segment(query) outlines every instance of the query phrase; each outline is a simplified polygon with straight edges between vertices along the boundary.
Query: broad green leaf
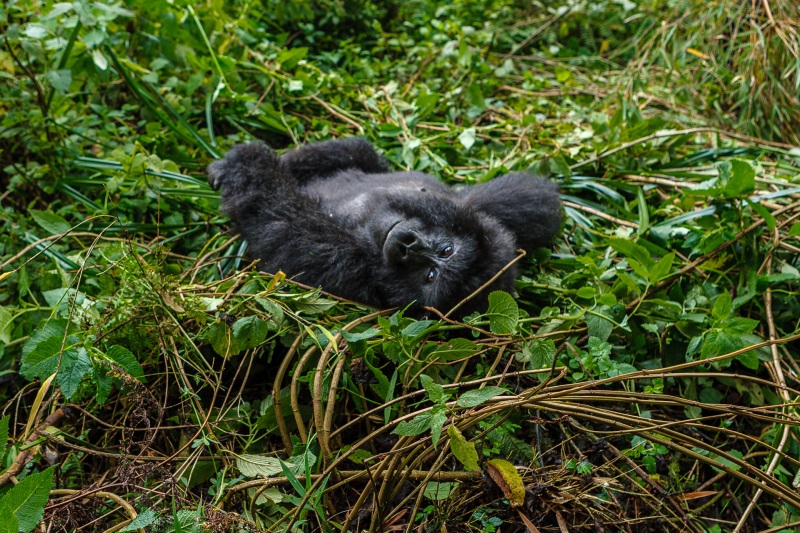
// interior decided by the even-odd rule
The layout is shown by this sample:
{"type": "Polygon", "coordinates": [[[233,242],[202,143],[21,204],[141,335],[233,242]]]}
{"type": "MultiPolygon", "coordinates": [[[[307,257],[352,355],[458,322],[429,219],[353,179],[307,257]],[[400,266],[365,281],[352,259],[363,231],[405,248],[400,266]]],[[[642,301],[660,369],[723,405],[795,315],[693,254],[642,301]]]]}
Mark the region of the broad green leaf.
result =
{"type": "MultiPolygon", "coordinates": [[[[257,477],[271,477],[282,473],[281,461],[276,457],[269,457],[246,454],[237,456],[237,466],[242,475],[252,478],[257,477]]],[[[290,468],[295,465],[287,463],[290,468]]]]}
{"type": "Polygon", "coordinates": [[[510,334],[514,332],[519,320],[519,309],[515,300],[507,293],[503,291],[494,291],[488,296],[489,307],[486,316],[488,317],[491,331],[496,334],[510,334]]]}
{"type": "Polygon", "coordinates": [[[797,222],[792,225],[788,234],[788,236],[793,237],[800,237],[800,222],[797,222]]]}
{"type": "Polygon", "coordinates": [[[427,356],[431,360],[436,360],[446,362],[457,360],[467,357],[477,352],[479,348],[476,344],[468,339],[462,338],[449,339],[446,343],[440,345],[427,356]]]}
{"type": "Polygon", "coordinates": [[[136,518],[124,528],[120,530],[121,533],[126,532],[135,531],[146,528],[154,524],[158,518],[158,515],[151,509],[146,509],[138,514],[136,518]]]}
{"type": "Polygon", "coordinates": [[[716,298],[712,310],[712,317],[716,322],[724,319],[730,315],[732,307],[732,302],[730,294],[726,291],[724,291],[716,298]]]}
{"type": "Polygon", "coordinates": [[[54,466],[41,472],[30,474],[16,485],[11,487],[0,500],[0,506],[11,510],[18,521],[18,532],[26,533],[32,531],[40,522],[44,514],[44,508],[49,498],[54,472],[54,466]]]}
{"type": "Polygon", "coordinates": [[[140,381],[144,379],[144,373],[139,363],[134,355],[127,349],[118,345],[114,345],[108,348],[106,355],[121,367],[126,372],[140,381]]]}
{"type": "Polygon", "coordinates": [[[237,346],[240,350],[253,348],[261,344],[266,338],[269,331],[269,324],[256,316],[248,316],[240,319],[235,322],[232,329],[233,335],[237,346]]]}
{"type": "Polygon", "coordinates": [[[17,517],[9,507],[0,503],[0,533],[19,533],[20,530],[17,517]]]}
{"type": "Polygon", "coordinates": [[[219,320],[210,326],[202,338],[209,342],[216,353],[223,356],[237,355],[239,351],[234,344],[231,330],[223,320],[219,320]]]}
{"type": "Polygon", "coordinates": [[[477,84],[473,83],[468,88],[466,92],[466,97],[469,104],[480,109],[482,111],[486,109],[486,105],[483,93],[481,89],[477,84]]]}
{"type": "Polygon", "coordinates": [[[447,430],[448,435],[450,438],[450,448],[453,455],[467,470],[476,471],[480,469],[478,462],[478,455],[474,443],[467,440],[455,425],[450,425],[447,430]]]}
{"type": "Polygon", "coordinates": [[[31,209],[28,212],[36,223],[52,235],[67,233],[71,228],[71,226],[64,218],[57,214],[47,211],[31,209]]]}
{"type": "Polygon", "coordinates": [[[287,49],[279,53],[276,60],[280,65],[282,70],[286,72],[292,71],[297,66],[298,62],[305,58],[310,50],[306,47],[298,47],[287,49]]]}
{"type": "Polygon", "coordinates": [[[724,187],[724,195],[728,198],[734,198],[743,196],[752,193],[755,189],[755,169],[747,162],[742,160],[734,159],[730,161],[731,175],[724,187]]]}
{"type": "Polygon", "coordinates": [[[646,248],[631,241],[618,238],[609,239],[609,245],[620,254],[629,259],[635,260],[648,270],[652,267],[654,263],[649,253],[646,248]]]}
{"type": "Polygon", "coordinates": [[[312,315],[321,314],[332,308],[337,303],[334,301],[320,296],[319,291],[315,291],[292,301],[297,311],[312,315]]]}
{"type": "Polygon", "coordinates": [[[447,422],[447,416],[444,412],[435,410],[431,418],[431,435],[433,448],[436,449],[438,442],[440,439],[441,433],[445,423],[447,422]]]}
{"type": "Polygon", "coordinates": [[[70,400],[77,391],[84,376],[90,373],[92,369],[92,364],[85,348],[80,347],[78,348],[65,350],[61,358],[61,362],[56,381],[66,399],[70,400]]]}
{"type": "MultiPolygon", "coordinates": [[[[20,370],[20,374],[30,380],[37,378],[44,378],[52,374],[56,371],[61,355],[61,351],[68,324],[67,320],[53,320],[46,323],[34,332],[23,347],[20,370]]],[[[69,347],[69,338],[65,344],[69,347]]]]}
{"type": "Polygon", "coordinates": [[[606,317],[611,315],[611,309],[606,306],[601,305],[595,307],[591,312],[586,312],[585,319],[590,337],[595,337],[602,341],[606,341],[610,336],[613,331],[614,323],[606,317]]]}
{"type": "Polygon", "coordinates": [[[61,69],[57,70],[48,71],[45,75],[45,77],[54,89],[60,94],[65,94],[69,90],[72,80],[72,73],[70,69],[61,69]]]}
{"type": "Polygon", "coordinates": [[[432,415],[430,411],[422,412],[409,421],[401,421],[391,433],[402,436],[411,436],[418,435],[430,429],[432,421],[432,415]]]}
{"type": "Polygon", "coordinates": [[[0,343],[7,344],[11,339],[10,327],[12,323],[13,317],[12,313],[8,309],[0,307],[0,343]]]}
{"type": "Polygon", "coordinates": [[[577,290],[576,295],[580,298],[586,299],[590,299],[594,298],[597,290],[593,287],[588,286],[584,286],[577,290]]]}
{"type": "Polygon", "coordinates": [[[668,276],[670,272],[675,256],[675,253],[669,253],[663,257],[654,265],[650,268],[648,280],[652,284],[654,284],[668,276]]]}
{"type": "Polygon", "coordinates": [[[404,328],[401,332],[401,336],[407,338],[412,338],[437,328],[439,324],[438,322],[430,320],[421,320],[419,321],[413,322],[404,328]]]}
{"type": "Polygon", "coordinates": [[[343,331],[340,332],[343,338],[349,343],[353,343],[361,341],[370,339],[376,336],[380,333],[380,330],[376,328],[370,328],[362,332],[354,333],[343,331]]]}
{"type": "Polygon", "coordinates": [[[429,481],[426,485],[424,491],[424,496],[429,499],[435,501],[440,501],[445,500],[452,494],[453,494],[460,485],[460,482],[443,482],[429,481]]]}
{"type": "Polygon", "coordinates": [[[460,406],[466,408],[475,407],[482,404],[490,399],[500,395],[506,394],[507,390],[501,387],[493,386],[488,386],[481,389],[472,390],[460,395],[456,403],[460,406]]]}

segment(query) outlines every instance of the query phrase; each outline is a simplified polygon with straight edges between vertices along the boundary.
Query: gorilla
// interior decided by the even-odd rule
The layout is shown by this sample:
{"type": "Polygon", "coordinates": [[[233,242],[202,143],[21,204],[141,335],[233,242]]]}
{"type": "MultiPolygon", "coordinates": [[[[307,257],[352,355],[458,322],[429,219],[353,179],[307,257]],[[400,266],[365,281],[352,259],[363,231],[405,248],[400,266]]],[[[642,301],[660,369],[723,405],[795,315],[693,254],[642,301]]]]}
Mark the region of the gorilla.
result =
{"type": "MultiPolygon", "coordinates": [[[[360,138],[345,139],[309,144],[279,156],[262,142],[235,145],[223,159],[208,166],[208,179],[212,189],[221,189],[223,210],[250,245],[252,255],[261,260],[261,268],[274,273],[279,269],[297,280],[354,301],[376,307],[412,306],[419,313],[425,305],[446,312],[482,286],[514,258],[517,247],[529,251],[549,244],[561,225],[561,207],[556,184],[526,173],[512,173],[481,184],[455,190],[421,172],[390,172],[387,161],[366,141],[360,138]]],[[[511,267],[467,306],[459,308],[460,317],[474,310],[484,311],[488,290],[512,290],[516,273],[511,267]]]]}

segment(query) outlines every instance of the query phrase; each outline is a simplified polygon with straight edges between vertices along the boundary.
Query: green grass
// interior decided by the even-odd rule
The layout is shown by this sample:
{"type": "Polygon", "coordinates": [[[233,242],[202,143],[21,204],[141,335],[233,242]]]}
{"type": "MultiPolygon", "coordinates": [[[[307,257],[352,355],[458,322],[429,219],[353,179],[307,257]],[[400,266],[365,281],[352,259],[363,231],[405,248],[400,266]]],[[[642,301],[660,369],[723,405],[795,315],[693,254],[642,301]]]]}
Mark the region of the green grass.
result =
{"type": "Polygon", "coordinates": [[[103,2],[16,2],[0,7],[0,394],[7,436],[0,485],[22,482],[3,495],[0,522],[29,532],[41,514],[52,531],[154,530],[159,531],[558,531],[562,528],[649,531],[793,531],[800,526],[797,359],[800,267],[800,152],[797,135],[797,7],[787,1],[741,5],[735,2],[569,2],[522,7],[508,0],[473,2],[213,2],[103,2]],[[421,170],[450,183],[475,183],[509,171],[530,170],[560,183],[566,222],[554,247],[524,257],[516,295],[493,294],[491,308],[460,323],[444,320],[415,321],[399,312],[368,309],[258,270],[218,210],[218,196],[205,183],[204,168],[238,142],[259,138],[277,149],[351,135],[365,136],[399,169],[421,170]]]}

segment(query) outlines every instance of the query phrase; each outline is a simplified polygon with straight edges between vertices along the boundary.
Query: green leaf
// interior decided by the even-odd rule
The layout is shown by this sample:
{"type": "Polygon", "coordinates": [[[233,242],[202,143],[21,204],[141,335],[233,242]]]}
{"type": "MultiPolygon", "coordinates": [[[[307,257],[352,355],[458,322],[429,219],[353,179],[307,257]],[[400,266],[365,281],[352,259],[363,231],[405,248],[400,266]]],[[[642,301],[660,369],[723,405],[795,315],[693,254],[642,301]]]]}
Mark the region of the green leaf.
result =
{"type": "Polygon", "coordinates": [[[716,321],[720,321],[729,317],[732,309],[732,300],[730,295],[727,291],[723,291],[715,300],[712,310],[712,318],[716,321]]]}
{"type": "Polygon", "coordinates": [[[611,315],[611,309],[606,306],[601,305],[595,307],[592,312],[587,312],[585,319],[590,337],[595,337],[602,341],[606,341],[610,336],[613,331],[614,323],[605,316],[611,315]]]}
{"type": "Polygon", "coordinates": [[[119,532],[125,532],[134,531],[146,528],[152,525],[156,522],[158,515],[151,509],[146,509],[137,515],[135,519],[119,532]]]}
{"type": "Polygon", "coordinates": [[[321,314],[332,308],[337,303],[334,301],[320,296],[319,291],[314,291],[293,301],[294,305],[298,312],[303,312],[312,315],[321,314]]]}
{"type": "Polygon", "coordinates": [[[299,61],[303,59],[307,56],[309,49],[306,47],[298,47],[285,50],[279,53],[276,60],[280,65],[281,69],[286,72],[292,71],[297,65],[299,61]]]}
{"type": "Polygon", "coordinates": [[[515,300],[507,293],[503,291],[494,291],[488,296],[489,306],[486,316],[488,317],[491,331],[496,334],[510,334],[514,332],[519,319],[519,309],[515,300]]]}
{"type": "Polygon", "coordinates": [[[0,504],[0,533],[18,533],[20,531],[17,518],[10,507],[0,504]]]}
{"type": "Polygon", "coordinates": [[[468,470],[476,471],[480,469],[478,462],[478,455],[474,443],[467,440],[455,425],[450,425],[447,430],[448,435],[450,438],[450,449],[456,459],[468,470]]]}
{"type": "Polygon", "coordinates": [[[264,342],[269,331],[269,324],[256,316],[248,316],[240,319],[235,322],[232,329],[234,339],[239,349],[242,350],[256,347],[264,342]]]}
{"type": "Polygon", "coordinates": [[[1,420],[0,421],[0,460],[7,450],[7,446],[9,433],[9,429],[10,415],[8,415],[1,420]]]}
{"type": "MultiPolygon", "coordinates": [[[[282,471],[281,460],[276,457],[271,457],[245,454],[237,456],[237,466],[242,475],[252,478],[261,477],[271,477],[280,474],[282,471]]],[[[294,466],[292,463],[286,463],[290,468],[294,466]]]]}
{"type": "Polygon", "coordinates": [[[462,338],[454,338],[439,346],[428,355],[429,360],[448,362],[468,357],[478,351],[479,347],[473,342],[468,339],[462,338]]]}
{"type": "Polygon", "coordinates": [[[596,289],[593,287],[587,286],[579,288],[576,294],[579,298],[588,299],[593,299],[596,293],[596,289]]]}
{"type": "Polygon", "coordinates": [[[474,407],[482,404],[490,399],[500,395],[506,394],[507,390],[501,387],[493,386],[488,386],[481,389],[477,389],[466,392],[459,397],[456,403],[460,406],[466,408],[474,407]]]}
{"type": "Polygon", "coordinates": [[[365,340],[367,340],[376,336],[380,333],[380,330],[376,328],[370,328],[362,332],[357,333],[353,333],[345,331],[340,331],[340,333],[345,340],[349,343],[353,343],[365,340]]]}
{"type": "Polygon", "coordinates": [[[54,466],[38,473],[30,474],[16,485],[11,487],[0,500],[0,506],[10,509],[18,521],[18,531],[24,533],[32,531],[40,522],[44,514],[44,508],[49,498],[54,472],[54,466]]]}
{"type": "Polygon", "coordinates": [[[670,272],[675,256],[675,253],[669,253],[663,257],[654,265],[650,269],[648,279],[651,284],[654,284],[668,276],[670,272]]]}
{"type": "Polygon", "coordinates": [[[430,320],[422,320],[413,322],[404,328],[401,332],[401,336],[405,338],[413,338],[433,330],[437,328],[439,324],[438,322],[430,320]]]}
{"type": "Polygon", "coordinates": [[[126,372],[138,380],[142,381],[144,378],[144,373],[139,363],[134,355],[130,351],[123,347],[118,345],[112,345],[107,351],[106,355],[117,364],[126,372]]]}
{"type": "Polygon", "coordinates": [[[239,350],[234,346],[231,330],[223,320],[219,320],[211,325],[203,336],[204,340],[210,343],[212,347],[217,354],[225,357],[238,354],[239,350]]]}
{"type": "Polygon", "coordinates": [[[460,482],[441,482],[429,481],[426,485],[424,491],[424,496],[430,500],[439,501],[445,500],[453,494],[460,485],[460,482]]]}
{"type": "Polygon", "coordinates": [[[800,222],[797,222],[792,225],[788,234],[788,236],[793,237],[800,237],[800,222]]]}
{"type": "Polygon", "coordinates": [[[72,73],[70,69],[60,69],[58,70],[52,70],[46,73],[45,77],[54,89],[60,94],[65,94],[69,90],[72,80],[72,73]]]}
{"type": "Polygon", "coordinates": [[[730,160],[731,170],[731,176],[725,184],[723,191],[725,197],[730,198],[737,198],[752,193],[755,189],[755,170],[748,162],[737,159],[730,160]]]}
{"type": "Polygon", "coordinates": [[[462,145],[467,151],[474,145],[476,137],[476,132],[475,128],[466,128],[459,136],[459,140],[462,145]]]}
{"type": "Polygon", "coordinates": [[[64,351],[62,357],[56,381],[66,399],[70,400],[77,391],[83,378],[92,370],[92,364],[85,348],[81,347],[76,349],[69,349],[64,351]]]}
{"type": "Polygon", "coordinates": [[[444,412],[435,410],[431,418],[431,435],[433,448],[436,449],[438,442],[440,439],[441,433],[445,423],[447,422],[447,416],[444,412]]]}
{"type": "Polygon", "coordinates": [[[7,344],[11,339],[11,325],[13,320],[13,316],[11,312],[7,309],[0,307],[0,343],[7,344]]]}
{"type": "Polygon", "coordinates": [[[476,107],[482,111],[486,109],[486,105],[483,93],[481,89],[478,85],[473,83],[468,88],[466,92],[466,99],[470,105],[476,107]]]}
{"type": "Polygon", "coordinates": [[[31,209],[28,212],[37,224],[44,229],[51,235],[59,234],[63,234],[67,232],[71,229],[71,225],[61,216],[51,212],[31,209]]]}
{"type": "Polygon", "coordinates": [[[430,429],[432,422],[432,416],[431,412],[428,411],[421,413],[409,421],[401,421],[391,433],[402,436],[411,436],[418,435],[430,429]]]}
{"type": "Polygon", "coordinates": [[[44,378],[54,373],[58,365],[65,334],[69,323],[65,320],[52,320],[44,324],[33,333],[23,347],[20,374],[27,379],[44,378]]]}
{"type": "MultiPolygon", "coordinates": [[[[654,263],[647,249],[631,241],[617,238],[608,239],[610,246],[616,251],[628,259],[632,259],[642,265],[648,272],[654,263]]],[[[629,260],[629,264],[633,267],[633,265],[629,260]]],[[[647,274],[643,277],[647,278],[647,274]]]]}

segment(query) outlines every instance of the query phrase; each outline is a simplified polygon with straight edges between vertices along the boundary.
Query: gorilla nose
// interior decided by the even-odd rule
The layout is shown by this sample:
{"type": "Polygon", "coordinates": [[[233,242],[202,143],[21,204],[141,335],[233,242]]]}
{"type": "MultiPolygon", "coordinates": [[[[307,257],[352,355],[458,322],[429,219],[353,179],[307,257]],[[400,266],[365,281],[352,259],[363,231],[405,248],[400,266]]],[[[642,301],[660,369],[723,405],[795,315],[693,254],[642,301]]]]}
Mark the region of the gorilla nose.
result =
{"type": "Polygon", "coordinates": [[[393,260],[402,263],[414,263],[423,260],[424,252],[428,250],[428,246],[424,238],[418,232],[408,229],[401,229],[399,228],[392,231],[388,237],[386,245],[388,256],[393,260]]]}

